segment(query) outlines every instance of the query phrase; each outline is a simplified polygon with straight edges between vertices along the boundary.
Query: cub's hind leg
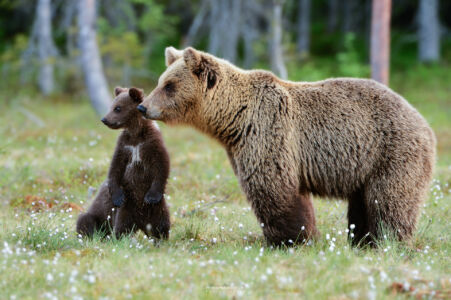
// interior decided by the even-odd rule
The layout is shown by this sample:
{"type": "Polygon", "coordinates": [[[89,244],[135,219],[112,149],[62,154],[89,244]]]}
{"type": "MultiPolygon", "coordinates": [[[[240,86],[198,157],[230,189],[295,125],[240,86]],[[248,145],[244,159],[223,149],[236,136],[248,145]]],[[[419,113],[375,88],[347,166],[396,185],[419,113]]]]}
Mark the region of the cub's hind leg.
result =
{"type": "Polygon", "coordinates": [[[113,207],[107,184],[105,181],[101,186],[97,195],[93,202],[86,213],[80,214],[77,220],[76,227],[76,232],[84,236],[92,237],[95,233],[100,231],[106,235],[110,233],[113,226],[113,222],[114,214],[113,207]]]}

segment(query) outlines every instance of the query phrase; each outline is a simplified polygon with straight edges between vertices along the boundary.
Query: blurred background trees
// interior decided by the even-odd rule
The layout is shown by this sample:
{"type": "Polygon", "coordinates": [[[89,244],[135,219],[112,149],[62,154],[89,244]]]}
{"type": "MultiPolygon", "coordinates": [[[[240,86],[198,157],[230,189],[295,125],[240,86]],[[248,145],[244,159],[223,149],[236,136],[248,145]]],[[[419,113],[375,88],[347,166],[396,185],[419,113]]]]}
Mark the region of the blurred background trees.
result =
{"type": "MultiPolygon", "coordinates": [[[[38,65],[39,73],[37,82],[39,87],[39,88],[44,95],[50,94],[54,89],[54,68],[52,59],[58,54],[53,40],[52,31],[52,13],[51,0],[38,0],[36,6],[34,20],[29,39],[28,47],[23,53],[22,58],[24,61],[24,67],[28,64],[30,59],[34,56],[37,58],[39,66],[38,65]]],[[[21,72],[29,72],[25,67],[21,72]]]]}
{"type": "MultiPolygon", "coordinates": [[[[151,87],[164,69],[164,47],[171,45],[178,47],[193,46],[224,58],[244,68],[269,68],[283,78],[302,80],[313,80],[333,76],[370,77],[370,53],[376,56],[384,53],[383,47],[371,41],[371,19],[374,14],[371,0],[194,0],[40,0],[0,0],[0,59],[3,88],[33,87],[44,95],[87,92],[97,113],[104,112],[111,98],[110,86],[118,85],[151,87]]],[[[420,63],[448,65],[451,56],[450,49],[451,1],[427,0],[383,0],[390,3],[391,17],[390,28],[391,32],[390,63],[392,68],[405,69],[420,63]]]]}
{"type": "Polygon", "coordinates": [[[111,98],[107,82],[104,75],[101,57],[98,49],[96,37],[96,26],[97,10],[95,0],[79,0],[77,9],[78,29],[78,43],[80,51],[80,63],[88,93],[94,108],[99,115],[105,114],[108,110],[112,99],[111,98]]]}
{"type": "Polygon", "coordinates": [[[439,60],[440,56],[440,36],[441,34],[439,16],[439,0],[419,0],[418,17],[418,33],[419,49],[418,53],[420,61],[427,62],[435,62],[439,60]]]}

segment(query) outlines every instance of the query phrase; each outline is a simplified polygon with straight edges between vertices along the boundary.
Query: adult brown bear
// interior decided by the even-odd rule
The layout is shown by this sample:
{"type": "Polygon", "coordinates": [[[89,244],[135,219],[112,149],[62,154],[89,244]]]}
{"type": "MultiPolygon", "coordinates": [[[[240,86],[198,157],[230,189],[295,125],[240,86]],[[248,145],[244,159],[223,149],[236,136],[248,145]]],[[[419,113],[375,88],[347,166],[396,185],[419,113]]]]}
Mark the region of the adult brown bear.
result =
{"type": "Polygon", "coordinates": [[[236,175],[263,228],[263,233],[271,244],[301,242],[317,234],[311,194],[349,200],[348,219],[353,244],[360,242],[368,243],[381,236],[381,227],[389,228],[400,240],[409,239],[414,232],[421,204],[426,195],[433,173],[436,140],[433,132],[424,119],[407,101],[387,87],[372,80],[344,78],[330,79],[317,82],[293,82],[280,80],[270,72],[260,70],[244,71],[223,60],[191,48],[179,51],[171,47],[166,49],[167,70],[160,76],[158,85],[138,108],[148,118],[165,122],[191,125],[215,138],[225,147],[236,175]]]}

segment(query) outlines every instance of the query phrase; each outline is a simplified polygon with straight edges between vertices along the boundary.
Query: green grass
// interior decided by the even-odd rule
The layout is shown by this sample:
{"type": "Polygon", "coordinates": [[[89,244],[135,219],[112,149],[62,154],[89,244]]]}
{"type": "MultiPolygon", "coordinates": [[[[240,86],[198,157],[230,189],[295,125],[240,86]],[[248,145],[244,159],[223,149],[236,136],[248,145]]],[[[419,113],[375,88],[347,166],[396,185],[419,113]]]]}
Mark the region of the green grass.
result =
{"type": "MultiPolygon", "coordinates": [[[[155,242],[140,234],[120,240],[106,239],[80,240],[74,232],[74,223],[79,211],[68,208],[67,203],[74,203],[85,208],[89,205],[89,195],[105,178],[118,133],[108,129],[100,123],[86,100],[58,98],[47,100],[27,95],[6,96],[1,103],[0,122],[0,299],[71,298],[97,299],[101,297],[119,299],[197,298],[208,299],[241,297],[246,298],[371,299],[396,299],[408,297],[451,297],[451,219],[451,135],[450,72],[445,68],[434,70],[418,66],[412,74],[392,74],[392,85],[422,112],[434,128],[438,138],[439,157],[434,183],[420,219],[417,233],[409,246],[386,238],[377,249],[352,249],[346,241],[346,202],[315,199],[315,206],[321,238],[313,244],[287,249],[271,249],[264,242],[259,226],[240,189],[223,149],[213,141],[189,128],[161,126],[171,157],[172,169],[167,191],[173,225],[169,241],[155,242]],[[40,206],[39,202],[52,204],[52,208],[35,211],[31,208],[40,206]],[[24,108],[39,118],[43,123],[28,118],[24,108]],[[395,283],[400,289],[391,288],[395,283]]],[[[293,74],[298,79],[309,80],[307,67],[305,73],[293,74]]]]}

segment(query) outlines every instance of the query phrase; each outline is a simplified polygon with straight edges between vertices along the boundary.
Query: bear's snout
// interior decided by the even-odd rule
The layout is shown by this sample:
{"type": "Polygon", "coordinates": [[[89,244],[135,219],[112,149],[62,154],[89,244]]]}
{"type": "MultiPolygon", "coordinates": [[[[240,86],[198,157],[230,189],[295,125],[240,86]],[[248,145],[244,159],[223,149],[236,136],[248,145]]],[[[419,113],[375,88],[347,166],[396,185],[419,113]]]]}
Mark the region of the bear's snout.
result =
{"type": "Polygon", "coordinates": [[[112,129],[116,129],[120,128],[121,122],[112,122],[112,121],[107,119],[106,117],[105,117],[101,119],[101,122],[108,127],[112,129]]]}
{"type": "Polygon", "coordinates": [[[147,109],[147,108],[142,105],[138,105],[137,107],[138,111],[139,111],[144,115],[146,115],[147,109]]]}

